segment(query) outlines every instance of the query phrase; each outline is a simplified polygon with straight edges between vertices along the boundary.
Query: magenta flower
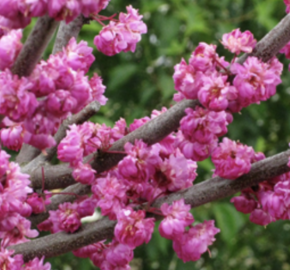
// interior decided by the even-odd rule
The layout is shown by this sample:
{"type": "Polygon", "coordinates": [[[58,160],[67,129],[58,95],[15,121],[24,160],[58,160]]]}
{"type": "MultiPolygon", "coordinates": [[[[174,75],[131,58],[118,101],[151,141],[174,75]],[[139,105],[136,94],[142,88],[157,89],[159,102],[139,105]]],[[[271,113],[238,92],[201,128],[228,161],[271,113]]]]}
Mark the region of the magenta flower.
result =
{"type": "Polygon", "coordinates": [[[107,87],[102,84],[102,78],[96,73],[95,72],[92,78],[91,78],[89,82],[91,89],[92,100],[94,100],[98,101],[101,105],[105,105],[108,99],[103,95],[105,91],[106,88],[107,87]]]}
{"type": "Polygon", "coordinates": [[[256,44],[257,41],[254,39],[253,34],[249,31],[248,30],[242,33],[240,29],[236,29],[231,32],[232,33],[225,34],[223,35],[221,43],[223,44],[225,48],[234,53],[237,55],[243,52],[247,53],[251,53],[256,44]]]}
{"type": "Polygon", "coordinates": [[[125,208],[128,199],[126,193],[128,187],[121,182],[117,177],[109,173],[106,177],[98,178],[92,186],[92,191],[95,197],[98,201],[97,205],[101,208],[102,215],[109,215],[109,219],[116,219],[116,215],[121,209],[125,208]]]}
{"type": "Polygon", "coordinates": [[[122,51],[126,52],[129,51],[135,52],[136,45],[141,39],[141,34],[147,33],[147,26],[141,20],[143,16],[138,14],[138,10],[131,7],[133,6],[128,6],[127,9],[128,14],[120,13],[118,22],[110,21],[109,25],[105,26],[100,32],[94,39],[94,43],[99,51],[100,51],[106,55],[111,56],[121,52],[122,51]]]}
{"type": "Polygon", "coordinates": [[[11,270],[17,270],[22,269],[23,261],[22,255],[19,254],[12,257],[14,250],[11,250],[5,249],[2,247],[1,246],[0,253],[0,269],[11,270]]]}
{"type": "Polygon", "coordinates": [[[233,180],[244,174],[249,173],[251,166],[251,161],[254,154],[254,151],[252,147],[249,147],[238,142],[232,141],[227,138],[223,138],[223,140],[216,149],[212,152],[212,161],[215,166],[214,174],[224,178],[233,180]]]}
{"type": "Polygon", "coordinates": [[[0,70],[5,70],[5,68],[11,68],[22,47],[21,39],[22,37],[22,32],[19,30],[13,30],[8,33],[8,34],[3,36],[0,40],[0,70]]]}
{"type": "Polygon", "coordinates": [[[125,244],[133,248],[134,248],[144,243],[148,243],[150,241],[154,228],[154,218],[145,218],[145,211],[141,210],[135,211],[132,208],[128,207],[122,210],[117,214],[117,218],[118,222],[115,227],[114,234],[116,238],[120,243],[125,244]]]}
{"type": "Polygon", "coordinates": [[[51,269],[51,265],[48,262],[44,264],[44,257],[43,257],[40,259],[36,257],[36,258],[33,259],[26,263],[24,267],[20,269],[27,270],[49,270],[51,269]]]}
{"type": "Polygon", "coordinates": [[[69,67],[70,67],[76,71],[80,69],[86,73],[87,73],[92,63],[94,62],[95,58],[92,53],[93,49],[93,48],[88,47],[88,43],[84,41],[80,41],[78,45],[74,37],[72,37],[68,43],[66,47],[64,47],[62,52],[58,54],[65,60],[69,67]]]}
{"type": "Polygon", "coordinates": [[[214,220],[209,221],[204,221],[204,223],[199,224],[191,228],[180,236],[176,237],[173,241],[173,248],[179,258],[183,260],[183,262],[194,261],[200,259],[202,253],[207,252],[208,246],[212,244],[215,240],[214,236],[221,231],[218,228],[214,227],[214,220]]]}
{"type": "Polygon", "coordinates": [[[180,63],[174,66],[175,71],[173,75],[174,85],[175,83],[175,89],[180,92],[179,93],[174,95],[174,99],[175,101],[179,101],[185,98],[190,99],[197,99],[197,94],[201,85],[202,85],[202,81],[200,81],[201,73],[201,72],[196,71],[194,67],[191,65],[187,65],[186,61],[183,58],[180,63]]]}
{"type": "Polygon", "coordinates": [[[194,219],[191,213],[189,212],[191,208],[190,205],[185,205],[184,200],[185,199],[181,199],[178,201],[174,201],[171,206],[166,203],[162,204],[161,208],[160,209],[165,218],[162,220],[159,226],[159,231],[161,236],[172,240],[183,234],[185,230],[185,227],[191,225],[194,221],[194,219]]]}
{"type": "Polygon", "coordinates": [[[22,121],[28,117],[32,115],[38,104],[35,95],[29,91],[32,85],[27,79],[23,77],[20,80],[17,75],[14,75],[7,69],[0,74],[0,114],[4,115],[8,117],[13,121],[17,122],[22,121]]]}
{"type": "Polygon", "coordinates": [[[223,76],[216,72],[212,72],[211,74],[202,76],[201,79],[203,83],[198,93],[198,98],[201,104],[205,107],[209,109],[209,110],[218,111],[226,110],[228,106],[229,101],[236,99],[238,94],[236,88],[227,83],[227,76],[223,76]]]}
{"type": "Polygon", "coordinates": [[[243,194],[240,196],[238,196],[231,199],[230,202],[234,203],[235,208],[236,206],[237,211],[239,211],[246,214],[251,213],[258,205],[256,200],[252,197],[247,194],[243,194]]]}
{"type": "Polygon", "coordinates": [[[236,75],[233,84],[238,91],[238,97],[236,101],[229,105],[229,109],[233,112],[237,112],[243,108],[253,103],[258,103],[262,101],[266,100],[272,96],[276,93],[276,87],[281,81],[280,76],[282,71],[282,67],[278,60],[274,59],[269,63],[265,63],[261,62],[258,58],[254,57],[248,57],[242,66],[241,64],[235,63],[231,66],[231,71],[236,75]]]}

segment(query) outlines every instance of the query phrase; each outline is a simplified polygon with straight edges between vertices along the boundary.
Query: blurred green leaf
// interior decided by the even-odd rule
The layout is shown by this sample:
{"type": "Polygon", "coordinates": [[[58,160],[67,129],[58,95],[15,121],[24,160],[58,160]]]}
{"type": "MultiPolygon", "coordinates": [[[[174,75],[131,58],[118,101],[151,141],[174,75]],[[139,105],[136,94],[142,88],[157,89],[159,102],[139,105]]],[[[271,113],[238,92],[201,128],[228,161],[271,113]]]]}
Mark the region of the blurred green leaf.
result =
{"type": "Polygon", "coordinates": [[[237,211],[233,205],[228,203],[217,203],[213,205],[213,211],[217,222],[216,225],[221,230],[220,235],[221,233],[221,238],[229,245],[233,244],[232,243],[233,238],[237,235],[240,228],[245,224],[245,220],[244,215],[237,211]]]}

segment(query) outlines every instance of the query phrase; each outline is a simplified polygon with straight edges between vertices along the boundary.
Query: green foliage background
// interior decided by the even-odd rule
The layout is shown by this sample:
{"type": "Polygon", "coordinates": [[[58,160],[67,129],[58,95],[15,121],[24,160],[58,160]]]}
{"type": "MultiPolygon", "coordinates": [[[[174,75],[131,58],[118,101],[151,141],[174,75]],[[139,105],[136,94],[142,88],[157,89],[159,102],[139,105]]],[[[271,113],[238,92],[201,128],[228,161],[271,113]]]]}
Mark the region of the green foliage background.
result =
{"type": "MultiPolygon", "coordinates": [[[[100,113],[91,120],[111,125],[122,116],[129,125],[134,119],[149,115],[154,108],[160,109],[173,104],[172,97],[175,92],[172,77],[174,65],[180,62],[182,57],[187,60],[200,41],[218,45],[218,52],[229,60],[230,54],[225,51],[219,43],[223,34],[239,27],[242,31],[251,30],[258,41],[285,16],[285,8],[282,0],[221,0],[217,1],[207,0],[111,0],[108,8],[101,13],[108,16],[121,11],[125,12],[125,6],[131,4],[144,15],[144,20],[148,27],[148,33],[143,35],[135,53],[124,53],[111,57],[104,56],[94,48],[93,39],[101,28],[95,21],[84,27],[79,38],[87,41],[94,49],[96,60],[89,73],[97,72],[102,76],[107,87],[106,95],[109,99],[107,105],[101,108],[100,113]]],[[[185,264],[177,258],[172,249],[172,242],[162,238],[155,231],[150,243],[136,249],[132,269],[193,269],[209,270],[214,269],[280,269],[285,270],[290,269],[290,237],[289,233],[290,227],[289,221],[281,221],[271,224],[265,228],[250,223],[247,216],[236,211],[228,199],[211,203],[192,210],[197,223],[209,219],[215,219],[217,227],[221,228],[221,233],[217,235],[217,241],[210,248],[211,256],[205,253],[199,261],[185,264]]],[[[234,122],[230,125],[228,136],[254,147],[256,151],[262,151],[268,156],[287,149],[290,135],[289,107],[290,103],[290,78],[286,60],[282,55],[278,58],[286,63],[283,75],[283,83],[278,87],[277,94],[269,100],[259,105],[252,105],[234,116],[234,122]]],[[[71,254],[67,254],[50,260],[53,270],[63,270],[78,269],[87,270],[96,269],[89,260],[79,259],[71,254]]],[[[212,165],[210,159],[199,163],[198,182],[211,176],[212,165]]]]}

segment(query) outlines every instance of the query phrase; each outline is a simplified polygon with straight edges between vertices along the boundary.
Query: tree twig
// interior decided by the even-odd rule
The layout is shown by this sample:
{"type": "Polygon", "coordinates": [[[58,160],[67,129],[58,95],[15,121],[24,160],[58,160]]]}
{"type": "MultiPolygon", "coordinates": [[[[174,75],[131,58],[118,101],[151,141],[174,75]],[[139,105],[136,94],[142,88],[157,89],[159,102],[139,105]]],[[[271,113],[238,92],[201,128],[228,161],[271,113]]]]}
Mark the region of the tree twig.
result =
{"type": "Polygon", "coordinates": [[[89,24],[90,20],[91,19],[85,18],[82,14],[78,16],[78,17],[68,24],[66,24],[63,20],[60,24],[53,50],[53,54],[54,54],[62,50],[62,48],[66,46],[71,38],[72,37],[73,37],[77,38],[81,29],[84,23],[85,24],[89,24]]]}

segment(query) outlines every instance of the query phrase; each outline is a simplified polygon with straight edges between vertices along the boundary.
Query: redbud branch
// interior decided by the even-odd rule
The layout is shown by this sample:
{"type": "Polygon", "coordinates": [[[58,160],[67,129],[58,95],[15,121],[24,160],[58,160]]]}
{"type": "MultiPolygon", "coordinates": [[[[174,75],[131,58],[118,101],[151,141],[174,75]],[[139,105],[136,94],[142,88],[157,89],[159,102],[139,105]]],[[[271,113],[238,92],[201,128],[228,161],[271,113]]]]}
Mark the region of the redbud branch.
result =
{"type": "MultiPolygon", "coordinates": [[[[288,150],[253,164],[249,173],[242,176],[234,180],[228,180],[217,177],[207,180],[192,187],[166,196],[158,199],[151,206],[158,209],[164,203],[170,204],[174,201],[183,198],[187,204],[190,204],[192,208],[199,206],[212,201],[230,196],[243,189],[257,184],[261,182],[290,171],[290,169],[287,165],[288,159],[290,155],[290,150],[288,150]]],[[[23,254],[25,262],[35,257],[39,257],[43,256],[48,257],[56,256],[99,241],[112,238],[114,229],[116,222],[105,218],[98,221],[83,225],[79,231],[73,234],[68,234],[63,232],[42,237],[23,244],[12,246],[9,248],[15,250],[15,254],[23,254]]],[[[160,219],[160,215],[155,217],[160,219]]]]}
{"type": "Polygon", "coordinates": [[[255,56],[262,60],[263,62],[267,62],[269,60],[274,56],[289,42],[290,38],[290,14],[287,14],[276,26],[257,43],[252,53],[250,54],[245,54],[241,57],[238,60],[239,63],[243,63],[249,55],[250,56],[255,56]]]}
{"type": "MultiPolygon", "coordinates": [[[[53,35],[55,30],[59,23],[54,20],[54,19],[47,16],[43,16],[38,19],[34,27],[26,41],[14,64],[12,68],[12,72],[20,77],[23,76],[29,76],[40,59],[51,38],[53,35]]],[[[24,144],[21,149],[16,159],[19,164],[26,162],[28,162],[34,158],[39,154],[39,150],[36,148],[29,145],[24,144]]]]}
{"type": "Polygon", "coordinates": [[[62,48],[66,46],[71,38],[72,37],[78,38],[77,37],[83,25],[84,24],[88,24],[90,20],[90,19],[85,18],[82,14],[78,16],[78,17],[68,24],[66,24],[63,20],[60,24],[55,42],[53,50],[53,54],[54,54],[62,50],[62,48]]]}
{"type": "Polygon", "coordinates": [[[59,23],[54,20],[54,19],[47,16],[43,16],[38,19],[32,31],[26,41],[12,68],[12,72],[17,75],[21,77],[22,76],[29,76],[40,59],[52,36],[59,23]]]}

